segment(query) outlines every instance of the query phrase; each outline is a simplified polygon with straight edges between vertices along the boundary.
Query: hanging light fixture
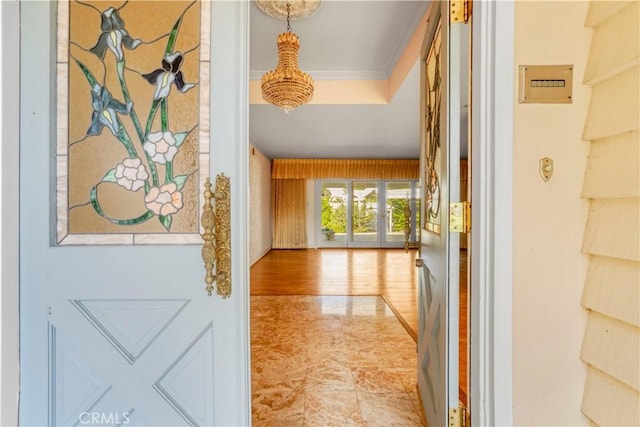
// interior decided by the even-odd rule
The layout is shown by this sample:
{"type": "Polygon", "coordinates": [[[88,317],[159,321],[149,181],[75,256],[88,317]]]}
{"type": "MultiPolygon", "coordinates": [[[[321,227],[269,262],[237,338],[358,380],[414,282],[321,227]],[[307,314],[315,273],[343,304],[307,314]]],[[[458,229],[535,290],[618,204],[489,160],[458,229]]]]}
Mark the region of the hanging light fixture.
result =
{"type": "Polygon", "coordinates": [[[310,101],[314,91],[314,82],[312,77],[300,70],[298,64],[298,52],[300,45],[300,41],[297,35],[291,31],[290,21],[291,17],[291,4],[287,1],[286,7],[287,31],[279,35],[277,39],[278,53],[278,63],[276,68],[263,74],[261,85],[263,98],[268,102],[280,108],[286,113],[310,101]]]}

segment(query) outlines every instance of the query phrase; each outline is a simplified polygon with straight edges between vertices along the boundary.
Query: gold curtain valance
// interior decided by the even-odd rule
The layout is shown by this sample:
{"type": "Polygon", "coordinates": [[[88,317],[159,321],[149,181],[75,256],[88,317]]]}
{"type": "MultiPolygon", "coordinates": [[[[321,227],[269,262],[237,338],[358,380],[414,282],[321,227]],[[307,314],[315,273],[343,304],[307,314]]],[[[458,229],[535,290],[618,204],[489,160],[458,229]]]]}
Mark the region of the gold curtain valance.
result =
{"type": "Polygon", "coordinates": [[[419,159],[406,160],[386,159],[273,159],[272,164],[272,179],[394,179],[406,179],[417,180],[419,176],[419,159]]]}

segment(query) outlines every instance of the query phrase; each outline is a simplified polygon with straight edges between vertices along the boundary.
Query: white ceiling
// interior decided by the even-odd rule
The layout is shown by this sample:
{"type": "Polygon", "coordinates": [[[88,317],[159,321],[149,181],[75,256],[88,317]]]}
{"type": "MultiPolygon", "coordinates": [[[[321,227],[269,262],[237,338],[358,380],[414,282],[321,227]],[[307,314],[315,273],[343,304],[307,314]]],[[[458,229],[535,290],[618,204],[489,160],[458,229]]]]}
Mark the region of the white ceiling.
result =
{"type": "MultiPolygon", "coordinates": [[[[302,106],[287,115],[273,105],[250,105],[250,134],[253,144],[270,158],[419,158],[419,61],[416,62],[390,103],[362,105],[329,105],[311,104],[302,106]]],[[[324,1],[318,11],[311,17],[292,22],[292,29],[301,39],[299,67],[317,80],[387,80],[428,6],[428,1],[324,1]]],[[[259,80],[264,72],[274,68],[277,62],[276,36],[286,30],[286,22],[266,15],[252,1],[251,10],[251,28],[250,67],[252,79],[259,80]]]]}

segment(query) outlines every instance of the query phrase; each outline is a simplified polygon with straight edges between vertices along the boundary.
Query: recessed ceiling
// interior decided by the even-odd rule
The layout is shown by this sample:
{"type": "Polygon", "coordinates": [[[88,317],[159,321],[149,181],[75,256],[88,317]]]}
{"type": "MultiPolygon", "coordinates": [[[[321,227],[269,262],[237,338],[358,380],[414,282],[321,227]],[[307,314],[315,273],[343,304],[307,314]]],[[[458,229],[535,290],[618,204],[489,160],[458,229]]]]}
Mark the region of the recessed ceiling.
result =
{"type": "MultiPolygon", "coordinates": [[[[392,99],[382,103],[360,103],[353,105],[336,102],[305,105],[286,115],[276,107],[268,104],[250,106],[250,134],[253,144],[270,158],[419,158],[419,60],[415,62],[392,99]]],[[[386,81],[391,75],[429,5],[427,1],[325,1],[312,17],[291,22],[292,29],[301,39],[299,62],[300,68],[317,80],[348,80],[347,85],[370,80],[386,81]]],[[[251,10],[250,67],[252,80],[259,80],[264,72],[274,68],[277,62],[276,36],[286,30],[286,21],[265,15],[252,1],[251,10]]]]}

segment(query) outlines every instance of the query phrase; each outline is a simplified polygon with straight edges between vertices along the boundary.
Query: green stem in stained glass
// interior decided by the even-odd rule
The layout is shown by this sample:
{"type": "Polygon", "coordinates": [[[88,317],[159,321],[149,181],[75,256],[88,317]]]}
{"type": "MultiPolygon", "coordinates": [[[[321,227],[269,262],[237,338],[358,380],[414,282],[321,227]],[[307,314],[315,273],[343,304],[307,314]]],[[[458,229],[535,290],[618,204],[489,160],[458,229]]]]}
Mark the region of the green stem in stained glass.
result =
{"type": "Polygon", "coordinates": [[[96,213],[110,222],[119,225],[129,226],[132,225],[136,225],[147,221],[156,215],[150,210],[139,216],[134,218],[126,219],[118,219],[110,218],[102,209],[99,203],[97,195],[97,188],[98,184],[91,189],[90,194],[90,202],[96,213]]]}
{"type": "Polygon", "coordinates": [[[146,124],[145,133],[145,139],[146,141],[146,136],[148,136],[151,130],[156,113],[161,101],[161,99],[154,99],[154,100],[151,106],[149,116],[146,124]]]}
{"type": "MultiPolygon", "coordinates": [[[[124,64],[125,66],[124,60],[117,63],[117,72],[125,102],[126,103],[132,102],[128,88],[126,82],[124,75],[124,64]]],[[[131,109],[130,114],[131,118],[141,143],[144,144],[145,140],[145,135],[135,110],[135,105],[133,105],[131,109]]]]}
{"type": "Polygon", "coordinates": [[[173,168],[172,161],[170,161],[166,163],[165,176],[165,182],[171,182],[173,179],[173,168]]]}
{"type": "Polygon", "coordinates": [[[119,118],[117,118],[118,128],[119,126],[118,135],[118,139],[123,145],[126,149],[128,153],[130,158],[137,158],[139,157],[135,148],[132,143],[131,139],[128,132],[119,118]]]}
{"type": "Polygon", "coordinates": [[[162,98],[161,103],[161,125],[162,131],[163,133],[168,131],[168,102],[167,98],[162,98]]]}
{"type": "MultiPolygon", "coordinates": [[[[146,125],[144,136],[145,141],[151,130],[155,116],[157,112],[158,107],[160,104],[161,100],[155,99],[152,104],[150,110],[146,125]]],[[[151,174],[153,186],[157,187],[159,186],[159,182],[157,170],[155,162],[150,158],[148,154],[145,149],[145,154],[148,162],[151,174]]]]}
{"type": "MultiPolygon", "coordinates": [[[[168,98],[163,98],[161,102],[161,127],[163,133],[168,132],[169,127],[168,118],[168,98]]],[[[172,181],[173,177],[173,170],[172,161],[168,161],[166,164],[165,173],[165,183],[172,181]]]]}

